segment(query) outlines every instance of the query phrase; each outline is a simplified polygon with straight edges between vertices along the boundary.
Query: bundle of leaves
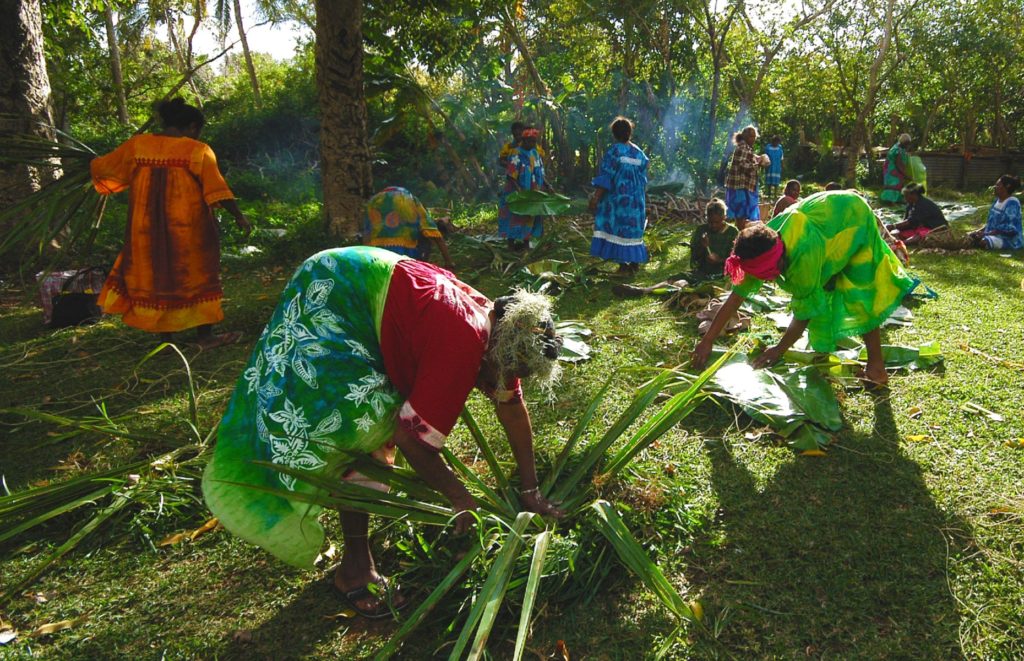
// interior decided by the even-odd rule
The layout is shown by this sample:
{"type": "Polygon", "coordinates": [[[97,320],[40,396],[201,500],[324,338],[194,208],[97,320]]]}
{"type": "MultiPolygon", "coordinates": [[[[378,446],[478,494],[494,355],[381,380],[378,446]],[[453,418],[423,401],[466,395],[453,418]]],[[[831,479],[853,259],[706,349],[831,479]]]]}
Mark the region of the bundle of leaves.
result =
{"type": "MultiPolygon", "coordinates": [[[[449,450],[443,450],[445,459],[472,492],[480,508],[475,541],[458,558],[420,533],[409,537],[399,533],[393,544],[406,555],[417,583],[436,586],[402,622],[376,658],[388,659],[427,618],[446,620],[445,631],[458,636],[448,658],[482,658],[505,601],[519,605],[514,660],[522,657],[534,612],[542,602],[557,599],[564,587],[574,594],[593,593],[609,573],[610,554],[601,551],[581,553],[580,548],[594,546],[594,533],[604,538],[621,564],[634,573],[678,622],[665,644],[667,649],[688,624],[700,619],[636,539],[614,505],[600,497],[602,491],[624,471],[637,456],[696,409],[706,396],[708,382],[733,353],[727,352],[684,388],[667,398],[643,424],[635,424],[680,376],[677,370],[664,369],[643,385],[609,429],[576,452],[614,380],[610,380],[588,405],[539,488],[544,495],[560,503],[568,514],[557,523],[520,509],[516,493],[495,452],[468,410],[461,417],[488,469],[486,475],[471,469],[449,450]],[[558,590],[541,590],[552,583],[558,590]]],[[[442,497],[409,468],[391,468],[364,457],[356,460],[353,469],[390,487],[388,494],[355,484],[345,483],[305,470],[272,463],[264,464],[317,488],[314,493],[286,492],[264,486],[254,488],[331,509],[346,508],[417,526],[447,526],[456,514],[442,497]]]]}
{"type": "Polygon", "coordinates": [[[7,228],[4,236],[0,237],[0,258],[16,261],[37,261],[49,245],[58,241],[65,251],[77,248],[87,251],[96,237],[106,201],[93,190],[89,166],[89,162],[98,155],[87,145],[56,129],[52,129],[59,139],[52,140],[30,134],[17,134],[0,136],[0,163],[4,163],[43,169],[61,170],[61,176],[32,194],[0,212],[0,226],[7,228]]]}
{"type": "MultiPolygon", "coordinates": [[[[615,557],[648,587],[678,623],[666,640],[667,647],[697,616],[633,535],[616,506],[601,498],[604,489],[626,470],[634,458],[690,414],[705,399],[707,383],[732,354],[728,353],[686,386],[665,399],[665,394],[681,373],[664,368],[641,387],[610,428],[600,434],[587,433],[614,380],[610,379],[586,408],[540,486],[545,495],[562,503],[568,515],[557,523],[520,510],[516,493],[492,446],[468,410],[462,418],[488,470],[474,471],[448,450],[444,457],[468,486],[480,506],[476,538],[459,558],[431,538],[430,527],[440,532],[455,516],[443,497],[407,468],[389,468],[364,457],[356,461],[356,470],[391,487],[387,494],[287,466],[273,465],[275,469],[322,488],[318,494],[287,493],[329,508],[345,507],[396,521],[385,532],[411,566],[410,583],[435,586],[407,617],[377,656],[389,658],[427,618],[448,620],[445,631],[457,637],[450,658],[483,656],[503,603],[519,608],[514,658],[521,658],[534,612],[543,603],[595,593],[616,566],[615,557]],[[664,400],[651,416],[645,414],[659,400],[664,400]]],[[[196,510],[201,502],[194,490],[199,473],[208,459],[215,428],[204,434],[199,432],[196,390],[187,360],[181,355],[187,377],[188,424],[192,437],[168,451],[52,485],[44,485],[0,496],[0,543],[9,543],[62,516],[86,513],[85,519],[55,551],[8,585],[0,604],[21,593],[50,568],[85,542],[99,543],[100,531],[165,506],[196,510]]],[[[9,409],[2,412],[46,422],[65,429],[58,437],[86,432],[131,439],[151,446],[154,439],[142,437],[101,408],[99,416],[72,418],[30,409],[9,409]]],[[[162,345],[145,357],[142,363],[171,345],[162,345]]]]}

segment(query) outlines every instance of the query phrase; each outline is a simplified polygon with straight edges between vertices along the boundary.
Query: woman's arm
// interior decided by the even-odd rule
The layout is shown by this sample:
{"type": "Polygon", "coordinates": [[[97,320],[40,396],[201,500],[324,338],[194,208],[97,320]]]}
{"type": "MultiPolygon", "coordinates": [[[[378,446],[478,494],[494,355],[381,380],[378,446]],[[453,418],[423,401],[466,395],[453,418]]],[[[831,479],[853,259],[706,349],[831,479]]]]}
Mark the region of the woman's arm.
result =
{"type": "Polygon", "coordinates": [[[752,361],[752,365],[757,369],[771,366],[779,360],[782,356],[803,334],[809,324],[809,320],[800,320],[794,318],[785,332],[776,345],[767,349],[752,361]]]}
{"type": "Polygon", "coordinates": [[[438,247],[444,260],[445,268],[451,271],[454,271],[454,265],[449,252],[447,243],[443,236],[440,236],[432,239],[438,247]]]}
{"type": "Polygon", "coordinates": [[[399,425],[393,436],[393,440],[415,471],[430,486],[441,493],[449,500],[456,511],[462,513],[456,518],[455,534],[462,534],[470,529],[474,522],[474,518],[466,513],[476,510],[476,502],[463,485],[444,462],[438,452],[427,447],[412,436],[407,430],[399,425]]]}
{"type": "Polygon", "coordinates": [[[724,329],[730,318],[737,312],[743,301],[743,297],[735,292],[731,292],[726,300],[716,314],[708,330],[696,345],[691,358],[692,367],[699,370],[704,368],[710,355],[714,342],[724,329]]]}
{"type": "Polygon", "coordinates": [[[530,511],[545,515],[561,517],[564,513],[539,493],[535,462],[532,427],[527,407],[524,401],[520,399],[517,401],[495,404],[496,415],[507,435],[509,443],[516,461],[520,478],[520,501],[530,511]]]}
{"type": "Polygon", "coordinates": [[[236,200],[231,198],[221,200],[216,204],[228,211],[234,218],[237,225],[243,232],[245,237],[249,236],[252,230],[252,225],[241,211],[236,200]]]}

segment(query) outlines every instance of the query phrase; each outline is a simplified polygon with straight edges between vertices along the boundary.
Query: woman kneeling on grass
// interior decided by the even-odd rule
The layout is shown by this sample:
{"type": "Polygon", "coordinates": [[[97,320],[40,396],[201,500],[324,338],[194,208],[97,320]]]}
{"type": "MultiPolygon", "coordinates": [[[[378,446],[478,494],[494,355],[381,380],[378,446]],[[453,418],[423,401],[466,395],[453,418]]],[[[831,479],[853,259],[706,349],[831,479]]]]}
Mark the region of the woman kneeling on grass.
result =
{"type": "Polygon", "coordinates": [[[815,194],[789,208],[764,226],[750,226],[739,235],[725,269],[734,284],[733,290],[693,352],[693,364],[699,370],[706,364],[715,340],[744,299],[756,293],[766,280],[778,280],[780,287],[791,294],[792,323],[776,345],[766,350],[753,361],[756,368],[771,366],[807,331],[811,349],[821,352],[834,352],[838,339],[862,334],[868,353],[867,366],[860,376],[871,385],[885,385],[888,379],[881,348],[880,327],[916,283],[904,272],[897,257],[881,238],[873,212],[865,200],[854,192],[838,191],[815,194]]]}
{"type": "MultiPolygon", "coordinates": [[[[397,447],[425,482],[448,498],[456,512],[455,534],[462,534],[474,524],[475,501],[438,454],[475,385],[492,399],[519,468],[521,504],[529,511],[559,517],[562,513],[539,493],[534,461],[532,427],[520,387],[520,377],[530,376],[549,387],[557,377],[561,339],[554,331],[547,297],[520,291],[492,302],[441,268],[370,246],[326,250],[307,259],[289,282],[240,379],[219,428],[214,455],[203,476],[206,504],[228,530],[295,566],[311,569],[325,537],[316,515],[320,508],[303,502],[301,495],[323,492],[291,476],[252,462],[261,460],[384,488],[347,468],[355,455],[369,455],[391,465],[397,447]]],[[[344,510],[340,513],[345,552],[334,577],[334,585],[364,617],[381,617],[389,614],[389,601],[370,584],[386,588],[386,581],[376,570],[368,542],[368,514],[344,510]]],[[[393,588],[390,603],[397,608],[405,604],[393,588]]]]}

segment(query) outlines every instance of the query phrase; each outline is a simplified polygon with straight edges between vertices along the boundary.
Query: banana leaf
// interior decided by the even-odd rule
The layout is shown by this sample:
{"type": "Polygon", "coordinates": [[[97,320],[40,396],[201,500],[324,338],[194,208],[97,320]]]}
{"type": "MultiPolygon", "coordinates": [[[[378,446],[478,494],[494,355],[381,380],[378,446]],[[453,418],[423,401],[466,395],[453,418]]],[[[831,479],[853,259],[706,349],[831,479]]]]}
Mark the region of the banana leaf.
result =
{"type": "MultiPolygon", "coordinates": [[[[883,345],[882,349],[886,367],[892,369],[905,368],[909,370],[917,370],[930,369],[943,365],[944,357],[938,342],[932,341],[922,344],[918,347],[911,347],[895,345],[883,345]]],[[[836,352],[838,356],[848,360],[867,361],[867,352],[866,348],[862,348],[836,352]]]]}
{"type": "Polygon", "coordinates": [[[721,368],[712,379],[719,396],[737,405],[751,418],[769,426],[777,433],[785,438],[791,447],[800,450],[816,449],[830,443],[831,439],[828,433],[840,430],[843,424],[840,408],[831,387],[815,366],[805,366],[779,374],[767,369],[755,370],[741,353],[733,361],[721,368]]]}
{"type": "Polygon", "coordinates": [[[572,200],[564,195],[536,190],[525,190],[511,193],[507,198],[508,207],[512,213],[525,216],[538,215],[559,215],[567,213],[572,205],[572,200]]]}

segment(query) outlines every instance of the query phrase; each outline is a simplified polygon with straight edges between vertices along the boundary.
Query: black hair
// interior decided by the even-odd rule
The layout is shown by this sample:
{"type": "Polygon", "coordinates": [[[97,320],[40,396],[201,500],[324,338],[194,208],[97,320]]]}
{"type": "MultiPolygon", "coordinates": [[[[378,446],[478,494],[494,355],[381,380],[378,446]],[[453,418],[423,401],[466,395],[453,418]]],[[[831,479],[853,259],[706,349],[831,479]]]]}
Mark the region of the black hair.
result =
{"type": "Polygon", "coordinates": [[[784,192],[789,190],[794,186],[798,188],[801,187],[801,183],[797,179],[792,179],[787,181],[784,187],[784,192]]]}
{"type": "Polygon", "coordinates": [[[772,137],[770,142],[773,144],[777,144],[781,142],[781,136],[780,136],[776,134],[772,137]]]}
{"type": "Polygon", "coordinates": [[[705,218],[709,218],[713,216],[725,218],[727,214],[727,207],[724,201],[718,198],[712,198],[705,206],[705,218]]]}
{"type": "Polygon", "coordinates": [[[526,124],[520,121],[516,121],[511,124],[510,129],[512,135],[517,137],[517,134],[522,132],[526,128],[527,128],[526,124]]]}
{"type": "Polygon", "coordinates": [[[164,101],[158,104],[156,109],[161,118],[164,128],[188,129],[194,126],[201,129],[205,123],[205,117],[200,108],[187,104],[181,96],[168,101],[164,101]]]}
{"type": "Polygon", "coordinates": [[[625,143],[630,140],[634,126],[632,121],[627,118],[618,115],[612,122],[610,126],[611,131],[615,139],[619,142],[625,143]]]}
{"type": "Polygon", "coordinates": [[[833,181],[834,182],[828,182],[825,187],[824,191],[831,191],[842,190],[842,186],[838,183],[833,181]]]}
{"type": "Polygon", "coordinates": [[[1020,186],[1020,179],[1009,174],[1001,175],[998,180],[1007,190],[1011,194],[1015,192],[1020,186]]]}
{"type": "Polygon", "coordinates": [[[911,182],[902,188],[901,192],[905,195],[910,194],[925,195],[925,188],[922,184],[915,182],[911,182]]]}
{"type": "Polygon", "coordinates": [[[738,235],[733,247],[733,253],[741,259],[750,259],[760,256],[774,247],[778,239],[778,233],[760,222],[747,227],[738,235]]]}

